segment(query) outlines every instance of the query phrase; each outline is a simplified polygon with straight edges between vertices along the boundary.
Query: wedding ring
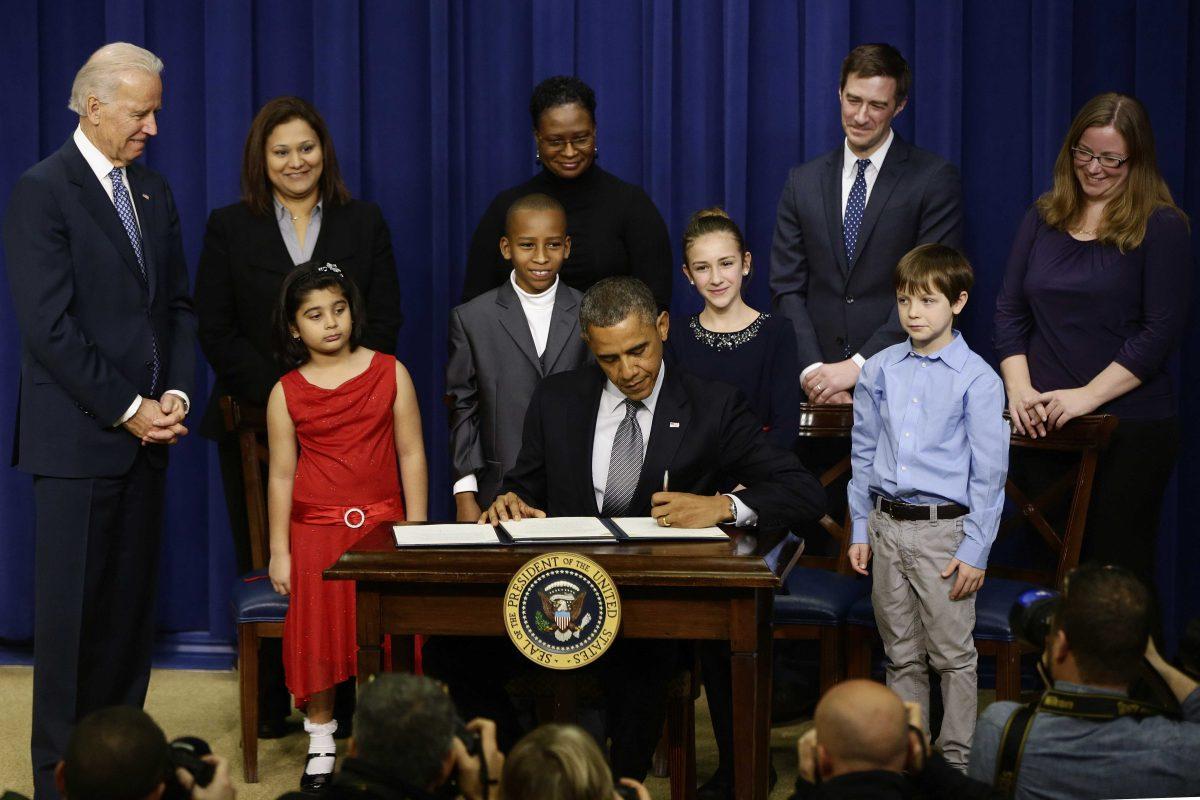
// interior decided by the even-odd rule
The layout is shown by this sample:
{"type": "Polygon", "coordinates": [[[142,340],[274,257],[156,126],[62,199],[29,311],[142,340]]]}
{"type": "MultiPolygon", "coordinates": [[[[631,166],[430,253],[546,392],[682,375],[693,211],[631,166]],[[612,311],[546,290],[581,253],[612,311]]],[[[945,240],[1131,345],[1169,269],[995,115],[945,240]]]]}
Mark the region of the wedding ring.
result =
{"type": "Polygon", "coordinates": [[[669,520],[669,515],[665,515],[660,518],[663,526],[667,527],[671,527],[671,524],[669,520]]]}
{"type": "Polygon", "coordinates": [[[822,390],[823,386],[824,385],[820,383],[816,385],[815,390],[819,392],[820,391],[822,390]]]}

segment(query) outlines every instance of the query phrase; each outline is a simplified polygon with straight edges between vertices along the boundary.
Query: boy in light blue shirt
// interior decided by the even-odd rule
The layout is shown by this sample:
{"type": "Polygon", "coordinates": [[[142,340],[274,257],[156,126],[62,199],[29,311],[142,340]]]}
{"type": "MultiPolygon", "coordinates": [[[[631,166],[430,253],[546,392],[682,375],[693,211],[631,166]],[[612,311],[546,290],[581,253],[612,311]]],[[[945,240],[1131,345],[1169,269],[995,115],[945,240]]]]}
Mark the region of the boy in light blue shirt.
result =
{"type": "Polygon", "coordinates": [[[1009,429],[1003,418],[1004,394],[1001,380],[953,328],[954,317],[964,308],[974,279],[970,265],[959,252],[943,244],[924,244],[907,253],[897,265],[894,279],[900,323],[910,338],[877,353],[865,363],[855,391],[852,439],[852,479],[847,489],[852,521],[851,565],[857,572],[868,575],[868,562],[874,557],[872,600],[877,624],[888,660],[887,684],[905,700],[920,702],[928,724],[928,663],[941,674],[944,715],[938,743],[950,764],[965,770],[977,714],[977,655],[972,636],[975,619],[974,594],[983,584],[989,552],[998,529],[1008,460],[1009,429]]]}

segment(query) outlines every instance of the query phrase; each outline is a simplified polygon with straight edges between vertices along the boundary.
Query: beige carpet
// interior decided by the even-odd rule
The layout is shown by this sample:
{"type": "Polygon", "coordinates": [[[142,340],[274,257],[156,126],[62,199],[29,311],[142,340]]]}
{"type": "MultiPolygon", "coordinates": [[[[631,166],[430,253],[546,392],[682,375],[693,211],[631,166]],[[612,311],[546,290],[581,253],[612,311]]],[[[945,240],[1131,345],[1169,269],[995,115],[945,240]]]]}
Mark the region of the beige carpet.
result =
{"type": "MultiPolygon", "coordinates": [[[[216,753],[229,757],[240,800],[271,800],[296,787],[308,739],[300,732],[283,739],[259,742],[259,784],[242,783],[239,717],[236,673],[169,670],[155,670],[152,676],[146,708],[169,736],[196,735],[208,741],[216,753]]],[[[0,738],[0,793],[7,788],[31,796],[32,788],[28,745],[30,728],[32,671],[23,667],[0,667],[0,708],[7,708],[12,732],[0,738]]],[[[781,777],[770,797],[785,798],[791,794],[796,762],[795,743],[803,725],[773,729],[771,743],[773,762],[781,777]]],[[[704,779],[715,767],[716,756],[706,707],[702,699],[697,707],[698,774],[704,779]]],[[[651,778],[647,783],[654,798],[669,797],[668,780],[651,778]]]]}

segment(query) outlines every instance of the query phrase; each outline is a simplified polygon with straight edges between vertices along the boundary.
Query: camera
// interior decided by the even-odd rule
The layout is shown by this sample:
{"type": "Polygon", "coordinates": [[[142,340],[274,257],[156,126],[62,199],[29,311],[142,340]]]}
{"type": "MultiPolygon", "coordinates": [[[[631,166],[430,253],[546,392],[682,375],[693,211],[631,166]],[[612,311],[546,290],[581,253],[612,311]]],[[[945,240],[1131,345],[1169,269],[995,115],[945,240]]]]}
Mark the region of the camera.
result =
{"type": "Polygon", "coordinates": [[[164,777],[166,788],[163,795],[163,800],[188,800],[191,793],[180,784],[176,775],[176,768],[182,768],[192,775],[196,786],[207,787],[213,779],[215,772],[215,767],[201,758],[212,753],[210,746],[203,739],[188,736],[175,739],[168,744],[168,760],[167,773],[164,777]]]}
{"type": "Polygon", "coordinates": [[[625,800],[638,800],[638,793],[637,788],[618,783],[614,785],[614,790],[617,796],[625,800]]]}
{"type": "Polygon", "coordinates": [[[1021,593],[1013,604],[1009,614],[1010,628],[1018,641],[1041,653],[1045,645],[1046,639],[1052,629],[1054,617],[1061,603],[1061,594],[1052,590],[1041,588],[1033,588],[1021,593]]]}
{"type": "MultiPolygon", "coordinates": [[[[454,734],[463,744],[468,756],[480,759],[480,779],[485,787],[490,783],[487,769],[487,761],[483,753],[482,739],[477,732],[469,730],[461,719],[456,719],[454,734]]],[[[443,786],[442,791],[438,793],[438,797],[460,797],[458,773],[456,769],[443,786]]]]}

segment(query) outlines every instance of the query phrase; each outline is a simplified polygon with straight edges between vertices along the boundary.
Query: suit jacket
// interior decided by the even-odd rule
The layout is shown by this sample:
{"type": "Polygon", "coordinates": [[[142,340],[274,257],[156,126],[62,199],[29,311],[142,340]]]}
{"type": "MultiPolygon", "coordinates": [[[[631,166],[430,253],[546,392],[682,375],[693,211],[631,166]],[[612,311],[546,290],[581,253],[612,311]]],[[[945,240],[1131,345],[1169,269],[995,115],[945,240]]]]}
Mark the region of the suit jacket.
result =
{"type": "Polygon", "coordinates": [[[958,170],[940,157],[911,145],[896,135],[870,193],[854,251],[848,258],[843,244],[842,177],[844,145],[791,170],[778,205],[769,278],[775,309],[790,318],[796,330],[801,369],[815,362],[839,362],[859,352],[865,359],[905,337],[898,319],[892,275],[900,258],[918,244],[940,242],[959,249],[962,241],[961,183],[958,170]]]}
{"type": "MultiPolygon", "coordinates": [[[[638,485],[628,513],[635,516],[650,516],[652,494],[661,490],[663,472],[669,469],[671,490],[706,495],[715,494],[721,486],[738,483],[747,487],[734,494],[758,515],[758,550],[766,553],[786,530],[805,521],[816,520],[824,513],[825,493],[817,479],[802,466],[795,455],[769,443],[754,412],[739,391],[725,384],[707,381],[677,369],[668,369],[658,398],[638,485]]],[[[500,492],[512,491],[550,516],[598,516],[591,467],[596,418],[606,377],[597,365],[546,377],[535,390],[527,412],[521,449],[515,466],[507,475],[500,492]]]]}
{"type": "MultiPolygon", "coordinates": [[[[113,427],[137,395],[150,396],[154,343],[159,352],[160,378],[157,390],[178,389],[192,395],[195,329],[177,210],[165,178],[135,162],[125,171],[141,228],[145,279],[113,203],[72,139],[55,153],[26,171],[14,188],[4,222],[7,273],[22,339],[20,393],[13,462],[19,469],[36,474],[63,477],[117,476],[128,472],[142,444],[121,427],[113,427]]],[[[166,465],[166,445],[150,446],[150,457],[156,464],[166,465]]]]}
{"type": "Polygon", "coordinates": [[[590,359],[590,352],[579,334],[578,307],[583,294],[561,282],[557,287],[546,348],[539,358],[519,299],[509,280],[500,286],[452,310],[450,317],[449,356],[447,366],[447,394],[450,404],[450,450],[455,481],[469,474],[477,475],[480,505],[491,504],[506,472],[514,466],[521,444],[522,428],[529,400],[540,380],[547,375],[577,368],[590,359]]]}
{"type": "MultiPolygon", "coordinates": [[[[286,370],[273,356],[273,315],[284,276],[295,268],[274,215],[255,215],[245,203],[236,203],[210,213],[196,279],[195,297],[201,348],[217,376],[200,433],[216,439],[224,432],[219,409],[214,399],[225,393],[264,407],[275,383],[286,370]]],[[[358,285],[366,304],[367,327],[362,345],[392,355],[401,323],[400,294],[389,231],[378,205],[357,200],[339,206],[323,205],[321,224],[312,259],[336,263],[358,285]]]]}

